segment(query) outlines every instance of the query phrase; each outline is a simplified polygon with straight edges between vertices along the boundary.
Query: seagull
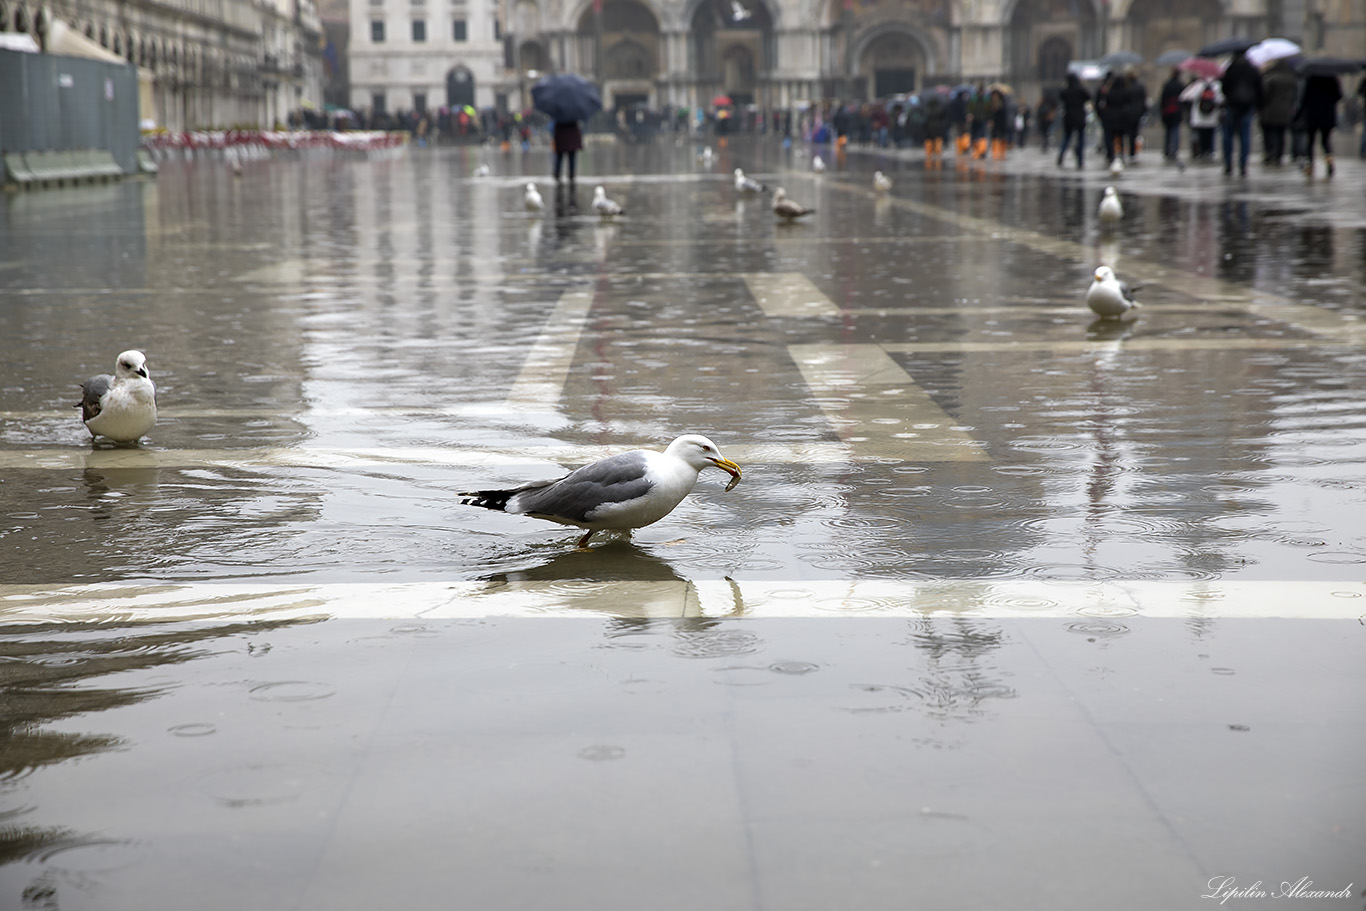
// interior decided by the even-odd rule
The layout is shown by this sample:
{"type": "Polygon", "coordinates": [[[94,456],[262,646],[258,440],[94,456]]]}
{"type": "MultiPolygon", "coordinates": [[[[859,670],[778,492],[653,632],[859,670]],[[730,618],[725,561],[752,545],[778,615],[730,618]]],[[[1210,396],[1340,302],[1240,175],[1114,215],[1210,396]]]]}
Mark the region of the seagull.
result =
{"type": "Polygon", "coordinates": [[[604,530],[631,530],[653,524],[668,515],[692,490],[702,470],[715,466],[733,477],[725,490],[731,490],[741,479],[741,467],[721,455],[716,445],[703,435],[687,434],[674,439],[662,453],[651,450],[635,450],[614,455],[580,468],[557,480],[532,483],[517,488],[460,493],[461,503],[517,515],[526,515],[580,528],[587,532],[577,541],[580,548],[585,548],[595,531],[604,530]]]}
{"type": "Polygon", "coordinates": [[[709,167],[712,162],[714,154],[710,146],[705,146],[703,150],[697,155],[698,161],[709,167]]]}
{"type": "Polygon", "coordinates": [[[1109,168],[1110,175],[1117,178],[1121,176],[1124,170],[1124,166],[1120,157],[1116,156],[1111,162],[1109,168]]]}
{"type": "Polygon", "coordinates": [[[623,214],[624,210],[619,204],[606,197],[604,187],[600,185],[595,187],[592,205],[595,211],[601,216],[605,218],[623,214]]]}
{"type": "Polygon", "coordinates": [[[731,0],[732,21],[739,22],[749,19],[752,15],[752,11],[748,9],[736,0],[731,0]]]}
{"type": "Polygon", "coordinates": [[[812,162],[812,168],[816,173],[824,172],[826,167],[825,163],[820,155],[814,155],[812,162]]]}
{"type": "Polygon", "coordinates": [[[767,190],[766,186],[760,182],[746,176],[741,168],[734,168],[734,185],[737,192],[744,194],[756,194],[767,190]]]}
{"type": "Polygon", "coordinates": [[[536,183],[527,183],[524,199],[524,206],[527,211],[539,213],[543,211],[545,207],[544,201],[535,184],[536,183]]]}
{"type": "Polygon", "coordinates": [[[472,177],[487,177],[490,173],[490,166],[486,163],[481,163],[476,167],[475,167],[472,173],[472,177]]]}
{"type": "Polygon", "coordinates": [[[1099,206],[1099,218],[1102,224],[1108,226],[1120,221],[1123,216],[1123,207],[1113,186],[1107,186],[1104,190],[1102,199],[1099,206]]]}
{"type": "Polygon", "coordinates": [[[886,192],[891,190],[892,186],[892,181],[888,178],[880,170],[874,172],[873,181],[873,185],[876,192],[886,192]]]}
{"type": "Polygon", "coordinates": [[[1137,286],[1133,287],[1117,279],[1112,269],[1107,266],[1100,266],[1095,270],[1093,283],[1089,286],[1086,296],[1087,304],[1093,312],[1106,319],[1115,319],[1121,317],[1140,306],[1133,296],[1137,286]]]}
{"type": "Polygon", "coordinates": [[[808,208],[792,200],[786,198],[785,188],[779,187],[774,192],[772,206],[775,215],[790,222],[805,215],[815,213],[814,209],[808,208]]]}
{"type": "Polygon", "coordinates": [[[155,386],[150,379],[143,351],[127,350],[118,355],[114,375],[103,374],[92,377],[82,384],[83,397],[78,406],[82,411],[82,418],[93,439],[101,435],[118,443],[133,443],[150,431],[157,422],[155,386]]]}

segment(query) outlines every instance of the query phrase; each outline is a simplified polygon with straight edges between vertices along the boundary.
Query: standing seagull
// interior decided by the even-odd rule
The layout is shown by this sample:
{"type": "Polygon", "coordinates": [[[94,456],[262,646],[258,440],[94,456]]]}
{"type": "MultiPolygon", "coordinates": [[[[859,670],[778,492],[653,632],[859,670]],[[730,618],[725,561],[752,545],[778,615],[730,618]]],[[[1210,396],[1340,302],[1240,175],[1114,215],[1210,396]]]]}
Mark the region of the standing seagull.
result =
{"type": "Polygon", "coordinates": [[[734,184],[736,192],[744,194],[756,194],[762,192],[766,189],[765,185],[760,182],[746,176],[741,168],[734,168],[734,184]]]}
{"type": "Polygon", "coordinates": [[[818,173],[824,172],[826,168],[825,162],[821,156],[817,154],[812,158],[812,170],[818,173]]]}
{"type": "Polygon", "coordinates": [[[892,187],[892,181],[888,178],[880,170],[874,172],[873,180],[873,184],[875,191],[880,193],[890,191],[892,187]]]}
{"type": "Polygon", "coordinates": [[[1122,205],[1113,186],[1107,186],[1104,190],[1102,199],[1099,206],[1099,218],[1103,226],[1110,226],[1121,220],[1124,214],[1122,205]]]}
{"type": "Polygon", "coordinates": [[[1107,319],[1118,319],[1140,306],[1133,296],[1137,286],[1133,287],[1117,279],[1112,269],[1107,266],[1100,266],[1095,270],[1093,283],[1089,286],[1086,296],[1086,301],[1091,310],[1101,317],[1107,319]]]}
{"type": "Polygon", "coordinates": [[[490,176],[490,166],[486,163],[481,163],[472,170],[472,176],[478,178],[490,176]]]}
{"type": "Polygon", "coordinates": [[[460,503],[518,515],[526,515],[587,530],[577,543],[580,548],[586,547],[594,532],[601,530],[631,530],[653,524],[668,515],[692,490],[702,469],[717,467],[733,476],[726,489],[730,491],[741,478],[740,466],[722,456],[714,443],[701,435],[688,434],[673,440],[663,453],[650,450],[635,450],[614,455],[580,468],[557,480],[534,483],[511,489],[475,491],[460,494],[460,503]]]}
{"type": "Polygon", "coordinates": [[[606,197],[604,187],[600,185],[595,187],[592,205],[595,211],[601,216],[605,218],[623,214],[624,209],[614,201],[606,197]]]}
{"type": "Polygon", "coordinates": [[[535,183],[527,183],[524,199],[524,206],[527,211],[532,212],[539,213],[544,211],[545,205],[544,201],[535,183]]]}
{"type": "Polygon", "coordinates": [[[143,351],[127,350],[118,355],[114,375],[103,374],[92,377],[82,384],[83,396],[80,405],[83,421],[94,438],[102,436],[119,443],[133,443],[151,430],[157,421],[155,387],[149,376],[143,351]]]}
{"type": "Polygon", "coordinates": [[[775,215],[790,222],[805,215],[814,213],[816,211],[787,198],[784,187],[777,187],[774,192],[772,206],[775,215]]]}

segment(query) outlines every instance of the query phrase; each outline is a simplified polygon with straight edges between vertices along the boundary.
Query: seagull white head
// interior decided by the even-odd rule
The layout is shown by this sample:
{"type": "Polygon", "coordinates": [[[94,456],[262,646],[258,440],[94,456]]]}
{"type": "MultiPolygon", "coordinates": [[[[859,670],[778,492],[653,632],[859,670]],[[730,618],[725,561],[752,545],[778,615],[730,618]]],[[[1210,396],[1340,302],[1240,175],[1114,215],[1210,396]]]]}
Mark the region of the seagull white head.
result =
{"type": "Polygon", "coordinates": [[[694,434],[687,434],[674,439],[667,448],[664,453],[680,459],[699,471],[709,467],[716,467],[726,472],[736,479],[741,477],[741,469],[737,464],[721,455],[717,446],[705,436],[694,434]]]}
{"type": "Polygon", "coordinates": [[[738,167],[734,169],[734,176],[737,178],[743,178],[744,175],[742,169],[738,167]]]}
{"type": "Polygon", "coordinates": [[[526,190],[528,194],[537,192],[537,189],[535,183],[526,183],[526,190]]]}
{"type": "Polygon", "coordinates": [[[601,185],[596,185],[594,191],[594,196],[595,200],[601,199],[605,198],[605,188],[601,185]]]}
{"type": "Polygon", "coordinates": [[[773,195],[773,199],[775,203],[785,198],[785,188],[780,186],[775,189],[773,195]]]}
{"type": "Polygon", "coordinates": [[[1106,186],[1103,191],[1103,195],[1107,197],[1113,197],[1116,193],[1116,189],[1112,186],[1106,186]]]}
{"type": "Polygon", "coordinates": [[[1094,280],[1098,282],[1103,282],[1116,281],[1116,277],[1112,269],[1107,266],[1099,266],[1095,271],[1094,276],[1094,280]]]}
{"type": "Polygon", "coordinates": [[[118,356],[114,374],[116,379],[124,379],[136,376],[146,379],[150,376],[146,364],[145,354],[139,350],[131,349],[123,352],[118,356]]]}

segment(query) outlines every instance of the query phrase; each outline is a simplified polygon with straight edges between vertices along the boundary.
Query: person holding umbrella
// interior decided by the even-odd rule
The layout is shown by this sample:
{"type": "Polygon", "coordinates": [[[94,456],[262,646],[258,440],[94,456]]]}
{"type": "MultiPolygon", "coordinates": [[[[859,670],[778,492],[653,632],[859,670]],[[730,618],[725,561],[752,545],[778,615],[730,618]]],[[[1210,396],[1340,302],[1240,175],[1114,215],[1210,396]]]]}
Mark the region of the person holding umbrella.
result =
{"type": "Polygon", "coordinates": [[[560,184],[563,163],[568,160],[568,182],[573,186],[576,176],[576,155],[582,148],[583,138],[579,122],[587,119],[602,108],[601,95],[596,85],[575,74],[562,73],[542,78],[532,88],[533,105],[553,120],[554,180],[560,184]]]}

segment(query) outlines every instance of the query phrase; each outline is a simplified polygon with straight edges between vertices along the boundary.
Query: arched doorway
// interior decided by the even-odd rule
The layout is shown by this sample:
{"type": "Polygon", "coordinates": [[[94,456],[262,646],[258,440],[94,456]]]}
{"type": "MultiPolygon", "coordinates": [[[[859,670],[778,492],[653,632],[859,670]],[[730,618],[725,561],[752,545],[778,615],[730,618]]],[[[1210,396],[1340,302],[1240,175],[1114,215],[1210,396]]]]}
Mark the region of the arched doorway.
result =
{"type": "Polygon", "coordinates": [[[603,80],[604,97],[630,94],[633,99],[639,92],[648,92],[659,70],[660,60],[660,32],[657,18],[647,6],[636,0],[605,0],[601,13],[596,15],[591,4],[580,18],[577,30],[580,61],[591,62],[591,73],[603,80]],[[612,88],[607,85],[610,80],[620,83],[612,88]]]}
{"type": "Polygon", "coordinates": [[[518,47],[518,68],[521,73],[525,74],[531,71],[544,72],[549,69],[549,61],[545,51],[541,44],[536,41],[524,41],[518,47]]]}
{"type": "Polygon", "coordinates": [[[866,81],[868,96],[872,98],[886,98],[894,95],[914,93],[926,68],[925,54],[919,42],[908,32],[897,29],[883,32],[867,42],[857,57],[857,71],[866,81]]]}
{"type": "Polygon", "coordinates": [[[1221,36],[1222,9],[1218,0],[1134,0],[1128,14],[1132,45],[1130,49],[1151,60],[1163,51],[1177,47],[1193,49],[1221,36]]]}
{"type": "Polygon", "coordinates": [[[1044,86],[1056,84],[1061,85],[1065,80],[1068,64],[1075,58],[1072,43],[1064,37],[1053,36],[1046,39],[1039,47],[1037,62],[1037,77],[1044,86]]]}
{"type": "Polygon", "coordinates": [[[702,0],[695,10],[692,19],[692,68],[698,79],[700,99],[703,103],[719,94],[727,94],[738,106],[760,102],[762,84],[776,57],[773,23],[767,7],[759,0],[702,0]]]}
{"type": "Polygon", "coordinates": [[[1009,68],[1008,79],[1022,93],[1020,97],[1032,97],[1034,88],[1063,82],[1067,63],[1074,59],[1086,59],[1098,55],[1099,50],[1097,21],[1091,0],[1019,0],[1011,15],[1008,36],[1007,64],[1009,68]],[[1058,60],[1064,55],[1062,69],[1058,72],[1058,60]]]}
{"type": "Polygon", "coordinates": [[[446,83],[447,106],[453,111],[466,105],[475,106],[475,79],[472,73],[466,66],[456,66],[447,72],[446,83]]]}

